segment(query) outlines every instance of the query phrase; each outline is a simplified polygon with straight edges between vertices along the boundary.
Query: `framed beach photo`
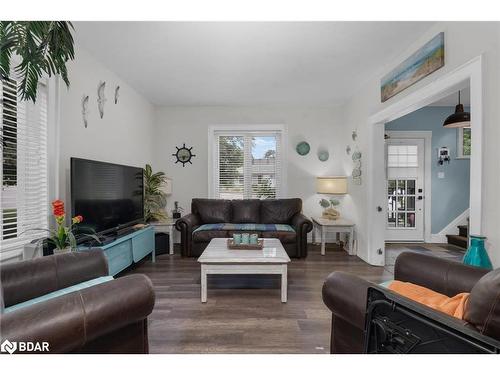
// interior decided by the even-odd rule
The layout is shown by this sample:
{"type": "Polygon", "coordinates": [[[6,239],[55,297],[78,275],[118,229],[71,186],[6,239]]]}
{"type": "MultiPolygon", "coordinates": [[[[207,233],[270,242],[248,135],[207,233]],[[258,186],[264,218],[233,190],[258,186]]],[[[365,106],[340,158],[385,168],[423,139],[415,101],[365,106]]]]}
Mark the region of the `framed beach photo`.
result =
{"type": "Polygon", "coordinates": [[[445,59],[444,54],[444,32],[441,32],[423,46],[381,79],[381,101],[384,102],[395,95],[432,73],[444,66],[445,59]]]}

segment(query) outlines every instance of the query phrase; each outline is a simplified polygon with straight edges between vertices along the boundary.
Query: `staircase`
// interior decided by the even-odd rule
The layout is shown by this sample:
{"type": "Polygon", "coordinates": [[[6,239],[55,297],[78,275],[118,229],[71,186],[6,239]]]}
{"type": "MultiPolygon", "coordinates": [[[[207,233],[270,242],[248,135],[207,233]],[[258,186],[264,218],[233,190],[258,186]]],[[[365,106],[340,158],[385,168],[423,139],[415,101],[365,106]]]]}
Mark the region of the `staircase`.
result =
{"type": "Polygon", "coordinates": [[[446,235],[448,244],[451,244],[459,247],[465,249],[467,249],[468,245],[468,225],[460,225],[456,227],[460,230],[458,235],[446,235]]]}

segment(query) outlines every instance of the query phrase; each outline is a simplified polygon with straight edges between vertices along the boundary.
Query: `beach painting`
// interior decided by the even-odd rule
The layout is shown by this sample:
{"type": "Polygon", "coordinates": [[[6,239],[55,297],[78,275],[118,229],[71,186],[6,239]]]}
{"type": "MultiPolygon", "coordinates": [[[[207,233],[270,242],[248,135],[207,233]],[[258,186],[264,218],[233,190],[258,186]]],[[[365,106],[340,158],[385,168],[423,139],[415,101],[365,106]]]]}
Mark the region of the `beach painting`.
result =
{"type": "Polygon", "coordinates": [[[442,31],[402,63],[381,79],[381,99],[383,103],[393,96],[407,88],[440,68],[444,66],[444,34],[442,31]]]}

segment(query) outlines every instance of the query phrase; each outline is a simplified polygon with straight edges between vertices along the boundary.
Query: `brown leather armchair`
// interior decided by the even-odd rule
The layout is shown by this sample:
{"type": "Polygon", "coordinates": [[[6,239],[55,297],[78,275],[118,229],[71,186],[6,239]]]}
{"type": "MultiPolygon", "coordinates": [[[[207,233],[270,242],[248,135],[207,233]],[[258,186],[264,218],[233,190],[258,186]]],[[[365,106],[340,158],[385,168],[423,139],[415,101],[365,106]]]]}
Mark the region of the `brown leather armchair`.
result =
{"type": "MultiPolygon", "coordinates": [[[[451,297],[461,292],[471,292],[466,307],[464,320],[459,320],[402,297],[409,306],[417,306],[419,311],[424,311],[430,316],[442,315],[442,321],[453,321],[451,325],[462,326],[467,330],[471,330],[500,341],[500,269],[490,271],[483,269],[464,265],[458,262],[421,254],[407,252],[398,256],[395,266],[394,279],[417,284],[451,297]]],[[[367,303],[367,292],[374,284],[349,273],[339,272],[332,272],[324,282],[322,293],[324,303],[332,311],[331,344],[330,349],[331,353],[363,353],[365,349],[365,342],[367,303]]]]}
{"type": "Polygon", "coordinates": [[[196,229],[205,224],[229,223],[234,224],[286,224],[293,228],[293,232],[287,232],[276,230],[269,231],[245,230],[239,231],[257,233],[259,237],[270,238],[279,238],[289,257],[302,258],[307,256],[307,233],[312,230],[312,222],[302,214],[302,200],[298,198],[291,199],[269,199],[261,200],[257,199],[235,200],[211,199],[192,199],[191,213],[177,220],[176,227],[181,233],[181,252],[183,256],[200,256],[209,243],[214,238],[228,238],[240,230],[214,229],[196,233],[196,229]]]}
{"type": "MultiPolygon", "coordinates": [[[[147,317],[152,311],[155,299],[153,288],[150,280],[145,275],[132,275],[123,277],[20,308],[13,311],[0,314],[0,340],[42,342],[49,342],[50,353],[148,353],[147,317]]],[[[101,250],[55,255],[3,265],[0,270],[3,304],[7,307],[65,288],[100,277],[108,275],[108,267],[106,258],[101,250]]]]}

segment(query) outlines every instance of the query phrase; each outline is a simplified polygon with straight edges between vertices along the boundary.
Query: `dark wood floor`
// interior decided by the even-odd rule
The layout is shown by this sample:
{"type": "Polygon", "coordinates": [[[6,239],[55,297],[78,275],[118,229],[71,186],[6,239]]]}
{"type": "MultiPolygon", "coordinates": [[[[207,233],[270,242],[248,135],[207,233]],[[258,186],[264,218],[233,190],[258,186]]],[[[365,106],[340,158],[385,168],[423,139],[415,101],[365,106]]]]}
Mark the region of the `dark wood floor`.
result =
{"type": "Polygon", "coordinates": [[[293,259],[288,270],[288,302],[283,304],[280,300],[280,279],[273,276],[209,276],[208,301],[205,305],[200,302],[200,267],[195,258],[183,258],[178,255],[159,255],[155,264],[147,258],[125,274],[142,273],[150,277],[154,285],[156,296],[155,308],[149,319],[150,353],[329,353],[330,315],[321,298],[321,287],[328,274],[335,270],[351,272],[374,282],[380,282],[393,278],[383,267],[373,267],[331,245],[327,250],[327,256],[320,256],[319,247],[311,245],[307,259],[293,259]]]}

